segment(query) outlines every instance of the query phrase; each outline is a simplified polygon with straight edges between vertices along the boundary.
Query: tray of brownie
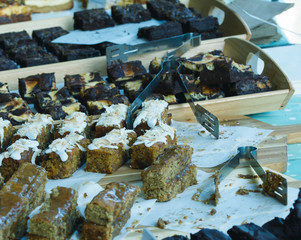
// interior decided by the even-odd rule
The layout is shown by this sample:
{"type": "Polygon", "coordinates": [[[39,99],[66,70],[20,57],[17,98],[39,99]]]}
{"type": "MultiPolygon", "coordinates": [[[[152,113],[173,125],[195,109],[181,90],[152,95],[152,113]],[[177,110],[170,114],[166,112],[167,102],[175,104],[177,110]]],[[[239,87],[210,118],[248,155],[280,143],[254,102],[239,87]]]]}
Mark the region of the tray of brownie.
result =
{"type": "Polygon", "coordinates": [[[78,12],[71,16],[57,18],[4,25],[0,26],[1,56],[2,61],[0,74],[2,80],[11,81],[15,77],[21,77],[23,72],[40,73],[45,68],[55,68],[58,75],[60,70],[63,74],[81,73],[99,70],[100,65],[105,64],[105,58],[100,56],[105,54],[106,47],[114,44],[107,41],[92,45],[58,44],[52,44],[51,40],[67,34],[73,29],[82,30],[106,29],[111,27],[114,32],[115,28],[121,29],[124,24],[135,24],[147,22],[152,18],[163,23],[159,26],[154,26],[149,29],[141,29],[139,36],[146,41],[159,38],[172,36],[178,34],[189,31],[198,32],[202,32],[204,41],[217,41],[229,36],[236,36],[245,39],[250,39],[250,32],[244,21],[226,6],[218,1],[210,1],[206,0],[196,4],[193,0],[188,3],[194,8],[189,8],[179,3],[174,3],[163,1],[149,1],[145,8],[138,4],[131,5],[123,8],[118,6],[112,7],[113,10],[111,15],[102,9],[95,9],[78,12]],[[161,5],[166,8],[169,7],[177,11],[179,16],[173,16],[170,11],[164,15],[161,9],[161,5]],[[219,9],[223,14],[224,18],[217,18],[207,15],[214,14],[212,9],[219,9]],[[182,23],[174,22],[181,18],[182,23]],[[85,69],[81,69],[81,65],[85,65],[85,69]],[[170,24],[177,27],[169,28],[170,24]],[[149,35],[149,31],[152,31],[152,35],[149,35]],[[167,27],[169,31],[163,30],[167,27]],[[138,13],[133,15],[132,12],[138,13]],[[209,40],[204,39],[216,38],[209,40]]]}

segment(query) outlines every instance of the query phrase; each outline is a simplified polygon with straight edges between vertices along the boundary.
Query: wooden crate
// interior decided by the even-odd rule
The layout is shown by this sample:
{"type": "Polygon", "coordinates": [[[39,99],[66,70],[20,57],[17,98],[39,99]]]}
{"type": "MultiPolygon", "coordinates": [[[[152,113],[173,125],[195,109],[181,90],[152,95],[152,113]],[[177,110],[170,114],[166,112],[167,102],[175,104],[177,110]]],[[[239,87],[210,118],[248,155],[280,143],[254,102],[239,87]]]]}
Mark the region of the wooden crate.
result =
{"type": "MultiPolygon", "coordinates": [[[[27,76],[44,72],[55,72],[56,74],[57,82],[63,82],[63,79],[66,74],[72,74],[83,73],[91,71],[99,71],[101,74],[106,75],[106,60],[105,56],[86,59],[70,61],[25,68],[4,71],[0,71],[0,81],[8,83],[10,89],[18,89],[18,78],[26,77],[27,76]]],[[[226,37],[216,39],[206,40],[202,42],[204,44],[223,41],[227,36],[233,36],[244,39],[250,39],[251,35],[249,28],[246,24],[238,15],[225,5],[216,0],[183,0],[183,3],[188,6],[192,6],[197,10],[201,12],[203,16],[210,15],[213,9],[217,8],[224,12],[224,20],[221,25],[221,29],[226,37]]],[[[26,30],[31,35],[33,30],[59,26],[67,30],[73,30],[73,16],[66,16],[64,17],[50,19],[9,24],[0,26],[0,34],[2,33],[26,30]]]]}

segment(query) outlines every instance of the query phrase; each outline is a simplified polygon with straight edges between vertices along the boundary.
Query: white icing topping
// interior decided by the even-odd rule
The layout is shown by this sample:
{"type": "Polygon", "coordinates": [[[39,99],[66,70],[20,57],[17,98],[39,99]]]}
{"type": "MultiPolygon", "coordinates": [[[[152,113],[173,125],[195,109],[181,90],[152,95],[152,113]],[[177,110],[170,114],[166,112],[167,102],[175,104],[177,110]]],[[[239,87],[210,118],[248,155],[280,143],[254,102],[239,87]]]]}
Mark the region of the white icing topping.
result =
{"type": "Polygon", "coordinates": [[[129,149],[128,143],[129,144],[128,134],[133,133],[135,132],[132,130],[127,130],[124,128],[121,129],[115,129],[110,132],[103,137],[94,139],[93,141],[88,147],[89,150],[94,150],[102,148],[100,147],[107,148],[111,148],[118,149],[118,144],[121,143],[124,149],[129,149]]]}
{"type": "Polygon", "coordinates": [[[17,141],[10,145],[7,149],[7,151],[0,154],[0,167],[2,164],[2,162],[4,158],[11,158],[15,160],[21,160],[21,153],[23,153],[25,151],[29,151],[30,148],[34,151],[31,161],[32,164],[35,164],[35,158],[39,155],[41,151],[38,147],[39,143],[36,141],[34,141],[26,139],[18,139],[17,141]]]}
{"type": "Polygon", "coordinates": [[[120,127],[120,123],[124,120],[125,120],[127,111],[128,110],[128,106],[124,104],[115,104],[108,107],[109,106],[105,106],[106,111],[103,113],[97,121],[96,126],[106,126],[104,127],[111,126],[116,126],[120,127]]]}
{"type": "Polygon", "coordinates": [[[81,151],[86,151],[86,149],[79,144],[79,141],[83,139],[84,137],[78,134],[69,134],[64,138],[59,138],[54,140],[45,151],[46,154],[53,152],[59,155],[60,159],[64,162],[68,160],[68,155],[67,153],[72,151],[76,145],[81,151]]]}
{"type": "Polygon", "coordinates": [[[4,128],[8,128],[10,124],[10,121],[6,120],[4,120],[1,116],[0,118],[0,146],[2,147],[3,142],[4,138],[4,128]]]}
{"type": "Polygon", "coordinates": [[[86,114],[82,112],[75,112],[66,117],[59,130],[59,134],[62,135],[67,132],[70,132],[71,134],[77,132],[82,134],[87,126],[88,118],[86,114]]]}
{"type": "Polygon", "coordinates": [[[133,124],[133,127],[136,128],[142,121],[143,120],[147,123],[150,128],[153,128],[157,123],[161,121],[161,115],[168,106],[168,105],[167,101],[155,99],[157,100],[150,100],[142,103],[142,109],[138,116],[136,118],[133,124]]]}
{"type": "Polygon", "coordinates": [[[167,143],[167,138],[165,137],[170,136],[172,140],[173,138],[174,140],[175,132],[175,128],[171,127],[166,124],[161,123],[161,124],[154,127],[153,129],[147,130],[145,134],[138,137],[134,144],[135,145],[143,144],[147,147],[151,147],[152,145],[156,143],[161,142],[165,144],[167,143]]]}
{"type": "Polygon", "coordinates": [[[53,128],[53,120],[51,116],[46,114],[41,114],[37,113],[25,123],[17,130],[16,135],[18,135],[22,137],[26,137],[31,140],[36,140],[38,135],[48,126],[46,125],[52,125],[51,132],[53,128]]]}

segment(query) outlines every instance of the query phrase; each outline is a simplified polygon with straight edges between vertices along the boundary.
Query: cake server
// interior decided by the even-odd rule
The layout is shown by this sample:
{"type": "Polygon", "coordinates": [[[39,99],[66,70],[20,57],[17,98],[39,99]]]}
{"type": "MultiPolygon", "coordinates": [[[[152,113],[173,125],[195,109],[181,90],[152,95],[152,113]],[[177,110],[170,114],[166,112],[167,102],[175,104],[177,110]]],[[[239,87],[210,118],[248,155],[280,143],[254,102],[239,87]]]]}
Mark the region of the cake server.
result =
{"type": "Polygon", "coordinates": [[[149,52],[164,50],[171,48],[176,48],[180,46],[184,43],[187,45],[189,45],[191,39],[193,39],[192,42],[193,46],[199,46],[201,41],[200,35],[194,37],[194,33],[188,33],[181,35],[164,39],[152,41],[145,43],[134,45],[121,44],[119,45],[114,45],[106,48],[106,56],[107,64],[110,65],[115,62],[115,63],[121,61],[126,62],[130,56],[134,55],[143,54],[149,52]],[[198,41],[199,45],[196,45],[198,41]]]}
{"type": "Polygon", "coordinates": [[[262,187],[263,188],[262,193],[270,196],[276,199],[283,204],[287,206],[287,180],[279,174],[269,171],[265,171],[261,166],[257,160],[257,148],[252,146],[244,146],[238,148],[237,154],[230,159],[220,170],[217,170],[214,176],[215,178],[215,204],[217,204],[219,196],[218,185],[221,181],[227,177],[231,171],[235,169],[240,163],[240,159],[245,159],[250,167],[252,167],[256,173],[260,178],[263,182],[262,187]]]}

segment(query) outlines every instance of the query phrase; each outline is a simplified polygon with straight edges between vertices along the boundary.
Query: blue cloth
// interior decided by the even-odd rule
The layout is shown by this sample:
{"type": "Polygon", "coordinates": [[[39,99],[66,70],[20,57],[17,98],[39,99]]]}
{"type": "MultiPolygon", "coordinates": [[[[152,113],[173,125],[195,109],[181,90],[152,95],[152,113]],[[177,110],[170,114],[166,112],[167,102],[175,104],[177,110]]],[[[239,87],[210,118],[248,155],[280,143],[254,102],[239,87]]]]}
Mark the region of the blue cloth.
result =
{"type": "MultiPolygon", "coordinates": [[[[270,124],[274,126],[281,126],[286,125],[301,124],[301,94],[297,95],[293,95],[293,96],[284,110],[275,111],[255,114],[249,116],[253,118],[266,123],[270,124]]],[[[287,170],[285,174],[298,180],[301,180],[301,143],[296,144],[292,144],[288,145],[288,165],[287,170]]]]}

